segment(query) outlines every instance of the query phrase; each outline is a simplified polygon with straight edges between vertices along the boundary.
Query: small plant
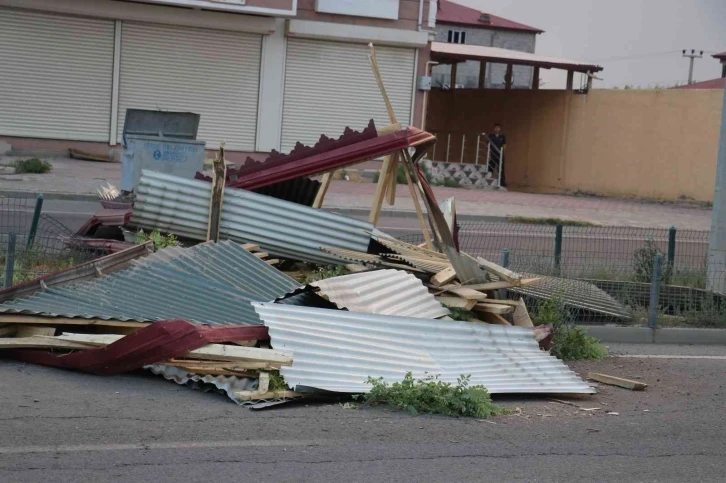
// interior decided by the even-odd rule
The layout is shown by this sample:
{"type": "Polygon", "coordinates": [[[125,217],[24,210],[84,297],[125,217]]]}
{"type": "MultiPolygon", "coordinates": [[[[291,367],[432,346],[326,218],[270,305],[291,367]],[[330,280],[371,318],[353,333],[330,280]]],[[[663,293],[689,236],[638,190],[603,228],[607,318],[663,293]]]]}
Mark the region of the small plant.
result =
{"type": "Polygon", "coordinates": [[[311,275],[306,277],[306,282],[309,283],[317,281],[335,277],[347,274],[348,270],[342,265],[318,265],[314,270],[311,275]]]}
{"type": "Polygon", "coordinates": [[[461,375],[457,380],[456,385],[440,381],[437,376],[428,376],[423,379],[414,380],[412,373],[408,372],[402,381],[391,384],[384,382],[382,378],[373,378],[369,377],[367,382],[373,386],[369,393],[360,396],[364,403],[373,406],[385,404],[395,409],[407,411],[412,415],[418,415],[419,413],[440,414],[445,416],[485,418],[505,414],[507,410],[494,404],[487,390],[481,386],[469,386],[470,376],[461,375]]]}
{"type": "Polygon", "coordinates": [[[558,225],[580,227],[590,227],[601,226],[594,223],[587,221],[556,218],[537,218],[518,216],[508,217],[510,223],[530,224],[541,225],[558,225]]]}
{"type": "Polygon", "coordinates": [[[543,303],[534,318],[537,325],[551,324],[553,328],[553,346],[549,353],[564,361],[585,360],[596,360],[601,359],[607,355],[607,349],[594,338],[588,335],[586,329],[571,324],[572,316],[561,297],[555,296],[543,303]]]}
{"type": "Polygon", "coordinates": [[[156,250],[162,249],[171,246],[179,246],[180,243],[174,234],[162,234],[157,230],[147,233],[140,229],[136,237],[136,243],[139,244],[144,243],[148,241],[152,241],[156,250]]]}
{"type": "Polygon", "coordinates": [[[477,317],[472,311],[461,308],[453,307],[446,307],[449,309],[451,318],[458,321],[467,321],[477,317]]]}
{"type": "Polygon", "coordinates": [[[283,377],[278,370],[274,370],[269,372],[269,391],[283,391],[290,390],[290,388],[287,384],[283,377]]]}
{"type": "Polygon", "coordinates": [[[27,173],[32,174],[42,174],[50,172],[52,169],[52,164],[44,160],[37,158],[28,158],[30,159],[18,160],[15,161],[10,165],[15,168],[15,174],[23,174],[27,173]]]}
{"type": "MultiPolygon", "coordinates": [[[[663,254],[652,239],[646,241],[645,246],[635,251],[633,257],[633,262],[634,280],[638,282],[652,282],[653,270],[656,257],[659,253],[662,257],[663,254]]],[[[667,262],[664,256],[661,275],[661,281],[666,284],[669,284],[672,273],[672,267],[667,262]]]]}

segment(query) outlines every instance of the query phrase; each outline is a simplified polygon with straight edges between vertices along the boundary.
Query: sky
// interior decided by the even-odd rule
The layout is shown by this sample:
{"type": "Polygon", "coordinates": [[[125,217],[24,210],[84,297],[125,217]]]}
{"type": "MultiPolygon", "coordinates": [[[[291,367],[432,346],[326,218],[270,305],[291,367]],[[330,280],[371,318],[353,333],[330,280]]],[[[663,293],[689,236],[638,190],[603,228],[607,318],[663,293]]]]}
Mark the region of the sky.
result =
{"type": "MultiPolygon", "coordinates": [[[[595,88],[623,87],[627,85],[644,87],[687,83],[689,60],[682,57],[682,49],[705,50],[703,58],[695,61],[694,82],[721,77],[721,64],[710,55],[726,51],[726,0],[454,0],[458,3],[544,30],[537,38],[536,53],[549,56],[585,61],[603,66],[605,70],[597,75],[604,80],[593,83],[595,88]]],[[[542,71],[543,87],[560,88],[564,86],[565,74],[560,71],[542,71]]]]}

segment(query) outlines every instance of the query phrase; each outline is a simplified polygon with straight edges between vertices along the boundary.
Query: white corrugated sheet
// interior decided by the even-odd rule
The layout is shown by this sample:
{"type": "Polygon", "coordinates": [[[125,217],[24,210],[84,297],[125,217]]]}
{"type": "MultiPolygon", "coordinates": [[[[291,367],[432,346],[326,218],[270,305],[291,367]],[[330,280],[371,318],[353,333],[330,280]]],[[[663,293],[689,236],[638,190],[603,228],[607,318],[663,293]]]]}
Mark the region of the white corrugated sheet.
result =
{"type": "Polygon", "coordinates": [[[448,315],[450,311],[441,305],[422,283],[412,274],[399,270],[388,269],[340,276],[314,282],[311,285],[320,289],[320,294],[341,308],[356,312],[424,318],[436,318],[448,315]]]}
{"type": "MultiPolygon", "coordinates": [[[[370,223],[240,189],[225,188],[220,233],[220,238],[258,244],[263,250],[275,256],[322,264],[340,263],[343,259],[320,250],[324,246],[366,252],[370,241],[370,231],[374,228],[370,223]]],[[[140,228],[151,230],[155,229],[191,239],[202,240],[206,239],[209,212],[209,201],[212,184],[206,181],[193,180],[151,171],[143,170],[131,223],[140,228]]]]}
{"type": "Polygon", "coordinates": [[[365,383],[368,377],[383,377],[386,382],[400,382],[408,371],[412,372],[415,379],[437,374],[445,382],[455,383],[460,374],[471,375],[470,385],[483,385],[492,393],[594,393],[593,389],[578,377],[561,361],[540,350],[533,331],[527,328],[463,322],[377,315],[265,303],[253,303],[254,308],[269,330],[272,344],[276,349],[289,350],[294,353],[293,365],[280,370],[289,385],[299,390],[304,386],[335,392],[354,393],[367,392],[371,387],[365,383]]]}

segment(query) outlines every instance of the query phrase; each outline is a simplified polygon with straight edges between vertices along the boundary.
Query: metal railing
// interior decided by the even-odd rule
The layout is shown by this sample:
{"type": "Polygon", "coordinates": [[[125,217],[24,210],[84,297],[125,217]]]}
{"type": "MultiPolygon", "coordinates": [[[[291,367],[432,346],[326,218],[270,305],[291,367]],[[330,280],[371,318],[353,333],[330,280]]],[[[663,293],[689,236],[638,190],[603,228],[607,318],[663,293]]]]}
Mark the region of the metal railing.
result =
{"type": "Polygon", "coordinates": [[[431,160],[439,162],[453,162],[465,164],[486,165],[487,171],[493,174],[497,172],[497,181],[496,186],[501,186],[502,166],[505,152],[491,142],[485,133],[468,133],[437,131],[431,131],[438,138],[431,154],[431,160]]]}

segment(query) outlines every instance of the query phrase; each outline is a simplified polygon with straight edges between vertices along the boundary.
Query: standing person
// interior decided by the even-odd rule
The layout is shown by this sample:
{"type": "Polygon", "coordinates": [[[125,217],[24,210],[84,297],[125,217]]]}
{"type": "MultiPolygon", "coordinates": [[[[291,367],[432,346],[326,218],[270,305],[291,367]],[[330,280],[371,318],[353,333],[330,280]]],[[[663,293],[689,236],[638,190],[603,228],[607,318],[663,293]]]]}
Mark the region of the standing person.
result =
{"type": "Polygon", "coordinates": [[[490,143],[494,146],[490,150],[490,157],[489,162],[494,164],[501,172],[501,187],[506,187],[506,183],[504,165],[504,153],[506,145],[506,136],[502,133],[501,124],[496,123],[491,134],[488,135],[490,143]]]}

